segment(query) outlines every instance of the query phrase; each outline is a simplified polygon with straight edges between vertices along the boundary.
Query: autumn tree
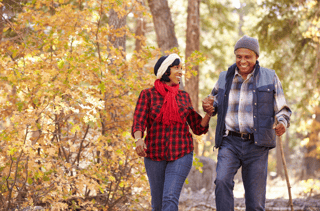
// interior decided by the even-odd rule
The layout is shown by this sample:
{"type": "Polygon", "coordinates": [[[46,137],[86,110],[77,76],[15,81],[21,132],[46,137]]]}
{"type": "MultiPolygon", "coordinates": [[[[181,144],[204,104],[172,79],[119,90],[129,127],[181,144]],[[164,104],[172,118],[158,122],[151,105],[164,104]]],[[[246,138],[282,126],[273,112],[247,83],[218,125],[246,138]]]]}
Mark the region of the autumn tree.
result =
{"type": "MultiPolygon", "coordinates": [[[[134,1],[111,2],[107,1],[52,1],[41,0],[30,2],[20,3],[20,11],[14,15],[13,19],[7,21],[3,30],[0,46],[0,65],[1,71],[0,91],[1,95],[0,114],[2,123],[0,145],[0,203],[3,210],[39,205],[51,209],[106,209],[110,210],[127,208],[132,209],[140,209],[144,206],[137,202],[145,197],[148,186],[141,161],[133,151],[133,142],[130,135],[131,116],[138,93],[141,89],[150,85],[152,81],[148,70],[141,72],[146,63],[159,53],[143,49],[137,57],[126,59],[124,39],[124,35],[135,37],[126,30],[124,18],[129,12],[137,13],[145,9],[134,1]],[[141,191],[135,187],[145,187],[141,191]],[[103,152],[104,157],[98,153],[103,152]],[[135,80],[138,76],[141,80],[135,80]]],[[[5,2],[5,8],[10,8],[9,3],[5,2]]]]}

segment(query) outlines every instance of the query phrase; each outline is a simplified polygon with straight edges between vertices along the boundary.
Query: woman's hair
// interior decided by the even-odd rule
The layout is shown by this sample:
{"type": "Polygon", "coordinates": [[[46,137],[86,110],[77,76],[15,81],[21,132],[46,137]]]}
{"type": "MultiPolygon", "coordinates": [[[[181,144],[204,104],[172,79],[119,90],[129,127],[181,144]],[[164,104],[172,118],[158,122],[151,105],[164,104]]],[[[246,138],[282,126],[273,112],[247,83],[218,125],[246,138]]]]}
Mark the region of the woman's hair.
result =
{"type": "Polygon", "coordinates": [[[168,67],[166,71],[160,79],[160,81],[166,82],[170,82],[170,78],[169,77],[171,73],[170,68],[174,66],[176,66],[180,64],[180,60],[179,59],[175,59],[173,63],[169,66],[168,67]]]}

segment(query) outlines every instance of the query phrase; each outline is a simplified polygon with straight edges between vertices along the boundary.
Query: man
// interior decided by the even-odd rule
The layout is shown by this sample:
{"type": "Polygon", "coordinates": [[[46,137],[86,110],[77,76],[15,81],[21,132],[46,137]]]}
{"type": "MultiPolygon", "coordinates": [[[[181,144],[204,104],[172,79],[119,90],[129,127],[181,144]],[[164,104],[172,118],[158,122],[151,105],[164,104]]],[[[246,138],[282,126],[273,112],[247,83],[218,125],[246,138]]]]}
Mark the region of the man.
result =
{"type": "Polygon", "coordinates": [[[257,39],[247,36],[243,36],[235,45],[234,52],[236,59],[236,63],[229,67],[227,71],[221,73],[218,80],[209,96],[203,100],[203,107],[204,111],[208,111],[214,107],[214,115],[218,113],[215,140],[215,147],[219,149],[218,156],[216,186],[215,190],[217,211],[227,211],[234,210],[234,205],[233,190],[234,184],[233,179],[238,169],[242,166],[242,176],[245,192],[246,211],[252,211],[265,210],[266,187],[267,175],[268,155],[269,149],[276,147],[276,135],[281,136],[290,125],[290,121],[291,111],[286,102],[280,81],[274,70],[260,67],[258,60],[259,56],[259,44],[257,39]]]}

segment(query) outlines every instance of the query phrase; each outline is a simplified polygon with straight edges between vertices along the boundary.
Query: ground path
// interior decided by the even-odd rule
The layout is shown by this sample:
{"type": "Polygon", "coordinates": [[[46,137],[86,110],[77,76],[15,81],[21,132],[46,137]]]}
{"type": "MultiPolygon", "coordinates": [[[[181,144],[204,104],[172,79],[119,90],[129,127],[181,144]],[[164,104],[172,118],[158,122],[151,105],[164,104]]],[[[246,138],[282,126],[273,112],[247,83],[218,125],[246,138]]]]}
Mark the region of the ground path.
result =
{"type": "MultiPolygon", "coordinates": [[[[213,192],[208,192],[204,189],[197,192],[193,192],[189,190],[183,190],[180,198],[179,211],[212,211],[216,210],[215,201],[215,196],[213,192]]],[[[266,211],[291,211],[288,201],[288,195],[287,188],[285,180],[280,179],[270,180],[268,181],[267,192],[266,211]]],[[[304,187],[298,182],[292,182],[292,195],[293,199],[294,211],[320,211],[320,194],[309,196],[303,193],[304,187]]],[[[235,211],[245,211],[244,190],[241,182],[236,184],[234,189],[235,201],[235,211]]]]}

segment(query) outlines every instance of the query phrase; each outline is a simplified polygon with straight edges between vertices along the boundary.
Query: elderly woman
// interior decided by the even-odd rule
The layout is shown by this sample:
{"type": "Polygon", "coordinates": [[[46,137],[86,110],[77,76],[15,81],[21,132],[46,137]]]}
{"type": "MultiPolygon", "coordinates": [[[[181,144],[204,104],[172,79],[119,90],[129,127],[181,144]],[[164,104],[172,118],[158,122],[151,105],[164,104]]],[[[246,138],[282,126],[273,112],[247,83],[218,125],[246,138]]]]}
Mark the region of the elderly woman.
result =
{"type": "Polygon", "coordinates": [[[179,199],[182,187],[188,175],[193,163],[193,139],[189,130],[189,126],[195,134],[199,135],[204,134],[208,131],[208,125],[212,111],[203,118],[194,110],[188,93],[178,89],[182,74],[180,57],[176,54],[171,54],[168,56],[162,56],[157,62],[154,67],[154,72],[157,77],[153,87],[148,89],[142,90],[138,99],[134,115],[132,130],[132,134],[136,141],[136,151],[139,156],[144,157],[145,166],[151,189],[152,202],[152,210],[156,211],[167,210],[178,210],[179,199]],[[144,132],[147,127],[147,133],[144,139],[144,132]]]}

